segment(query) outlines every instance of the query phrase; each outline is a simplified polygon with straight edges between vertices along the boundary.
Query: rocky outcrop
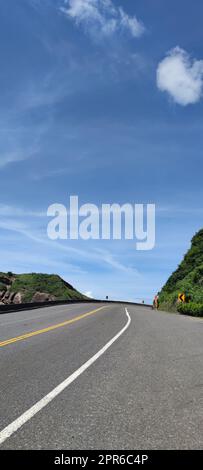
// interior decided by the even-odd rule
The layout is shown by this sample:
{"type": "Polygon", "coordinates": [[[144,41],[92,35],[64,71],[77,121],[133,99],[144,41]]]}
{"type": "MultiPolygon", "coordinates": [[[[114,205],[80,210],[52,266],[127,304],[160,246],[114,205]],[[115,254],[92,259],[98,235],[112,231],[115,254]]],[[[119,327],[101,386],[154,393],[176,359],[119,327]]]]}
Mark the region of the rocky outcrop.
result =
{"type": "Polygon", "coordinates": [[[13,277],[3,273],[0,273],[0,302],[1,304],[5,304],[12,303],[12,299],[15,295],[15,293],[11,292],[11,288],[13,280],[13,277]]]}
{"type": "MultiPolygon", "coordinates": [[[[14,292],[7,290],[5,291],[0,291],[0,304],[19,304],[23,303],[23,293],[21,292],[14,292]]],[[[57,300],[55,296],[51,294],[42,292],[36,292],[33,296],[31,300],[32,304],[34,302],[45,302],[57,300]]]]}
{"type": "Polygon", "coordinates": [[[21,304],[23,301],[23,297],[21,292],[19,292],[15,294],[13,298],[13,303],[16,304],[21,304]]]}
{"type": "Polygon", "coordinates": [[[1,289],[0,294],[0,302],[4,303],[3,302],[3,301],[5,294],[6,291],[4,290],[3,292],[1,289]]]}
{"type": "Polygon", "coordinates": [[[47,293],[37,292],[36,292],[33,297],[31,302],[43,302],[52,301],[56,300],[56,297],[53,295],[47,293]]]}
{"type": "Polygon", "coordinates": [[[0,303],[3,304],[18,304],[22,303],[23,299],[22,295],[20,292],[16,293],[16,292],[9,291],[9,289],[5,290],[7,291],[0,291],[0,303]]]}

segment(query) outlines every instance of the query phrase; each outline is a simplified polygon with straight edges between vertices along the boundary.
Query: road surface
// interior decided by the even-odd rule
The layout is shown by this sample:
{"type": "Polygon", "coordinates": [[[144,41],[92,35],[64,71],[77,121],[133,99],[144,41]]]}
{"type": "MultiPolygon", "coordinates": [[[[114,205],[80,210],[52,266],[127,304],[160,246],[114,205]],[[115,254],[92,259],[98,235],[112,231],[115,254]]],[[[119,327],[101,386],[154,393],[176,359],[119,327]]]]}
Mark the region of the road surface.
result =
{"type": "Polygon", "coordinates": [[[203,320],[171,314],[156,312],[144,307],[128,306],[121,304],[90,304],[57,306],[0,315],[0,398],[0,449],[201,449],[203,444],[203,320]]]}

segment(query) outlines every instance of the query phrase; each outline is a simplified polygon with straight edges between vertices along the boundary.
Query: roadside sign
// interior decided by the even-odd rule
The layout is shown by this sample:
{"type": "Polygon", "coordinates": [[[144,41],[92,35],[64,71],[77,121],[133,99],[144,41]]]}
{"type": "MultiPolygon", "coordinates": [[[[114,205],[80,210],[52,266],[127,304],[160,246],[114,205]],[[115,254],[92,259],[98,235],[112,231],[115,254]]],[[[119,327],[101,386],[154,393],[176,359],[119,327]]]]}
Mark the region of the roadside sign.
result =
{"type": "Polygon", "coordinates": [[[178,296],[178,300],[181,302],[185,302],[185,294],[183,293],[179,293],[178,296]]]}

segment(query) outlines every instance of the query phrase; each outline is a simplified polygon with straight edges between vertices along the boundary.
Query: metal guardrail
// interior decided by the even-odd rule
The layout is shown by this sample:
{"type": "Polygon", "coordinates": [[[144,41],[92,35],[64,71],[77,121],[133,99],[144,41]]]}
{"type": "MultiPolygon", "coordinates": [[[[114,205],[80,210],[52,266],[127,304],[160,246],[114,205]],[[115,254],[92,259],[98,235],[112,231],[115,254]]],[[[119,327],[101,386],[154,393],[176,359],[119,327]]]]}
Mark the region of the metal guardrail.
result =
{"type": "Polygon", "coordinates": [[[0,314],[25,310],[37,309],[38,308],[49,307],[53,306],[70,304],[81,303],[105,303],[114,304],[112,303],[121,304],[134,305],[144,307],[152,307],[152,305],[148,304],[137,303],[133,302],[121,301],[91,299],[86,300],[86,299],[81,300],[75,299],[77,300],[71,299],[73,300],[61,300],[42,302],[25,303],[19,304],[10,304],[0,305],[0,314]]]}

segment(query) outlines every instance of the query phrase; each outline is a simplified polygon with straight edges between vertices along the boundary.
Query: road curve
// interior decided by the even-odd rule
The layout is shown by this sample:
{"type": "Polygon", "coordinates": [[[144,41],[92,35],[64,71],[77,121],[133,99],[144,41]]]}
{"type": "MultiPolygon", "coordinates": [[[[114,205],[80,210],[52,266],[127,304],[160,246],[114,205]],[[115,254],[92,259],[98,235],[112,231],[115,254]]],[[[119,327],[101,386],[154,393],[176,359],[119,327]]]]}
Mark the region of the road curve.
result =
{"type": "Polygon", "coordinates": [[[202,434],[203,402],[203,320],[160,312],[156,312],[144,307],[127,306],[123,304],[94,304],[90,303],[48,307],[40,309],[0,315],[0,373],[1,378],[0,389],[1,393],[0,408],[0,449],[161,449],[201,449],[203,444],[202,434]]]}

